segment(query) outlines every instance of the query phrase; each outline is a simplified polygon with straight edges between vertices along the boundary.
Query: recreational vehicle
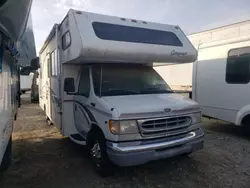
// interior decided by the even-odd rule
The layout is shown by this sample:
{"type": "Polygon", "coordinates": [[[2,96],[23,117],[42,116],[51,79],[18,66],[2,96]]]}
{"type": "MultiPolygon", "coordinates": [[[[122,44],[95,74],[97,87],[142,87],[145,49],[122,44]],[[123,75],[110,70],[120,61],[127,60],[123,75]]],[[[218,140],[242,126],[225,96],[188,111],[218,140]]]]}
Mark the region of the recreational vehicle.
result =
{"type": "Polygon", "coordinates": [[[222,120],[233,123],[237,125],[245,125],[250,127],[250,104],[247,93],[250,92],[250,33],[250,21],[247,21],[207,31],[189,36],[190,39],[197,48],[199,48],[199,56],[198,61],[194,63],[193,72],[193,99],[201,104],[204,115],[222,120]]]}
{"type": "Polygon", "coordinates": [[[124,18],[96,14],[74,10],[70,10],[61,23],[54,26],[40,52],[40,70],[39,74],[40,106],[45,112],[49,121],[56,125],[63,135],[68,137],[76,143],[86,146],[92,157],[95,169],[99,174],[104,175],[111,169],[109,165],[114,164],[120,166],[129,166],[142,164],[154,160],[191,153],[202,148],[204,134],[200,127],[201,111],[197,103],[187,98],[174,93],[167,84],[153,68],[167,63],[187,63],[195,61],[197,57],[197,52],[180,28],[176,26],[160,24],[124,18]]]}
{"type": "Polygon", "coordinates": [[[19,54],[17,50],[16,43],[18,41],[25,31],[29,15],[32,0],[21,0],[17,2],[16,0],[5,0],[0,2],[0,171],[6,170],[11,163],[12,155],[11,157],[12,139],[13,121],[16,117],[17,113],[17,109],[19,104],[19,73],[18,56],[19,54]]]}
{"type": "Polygon", "coordinates": [[[25,94],[27,91],[31,91],[32,82],[34,74],[34,73],[31,72],[29,75],[21,75],[20,78],[20,89],[22,94],[25,94]]]}
{"type": "Polygon", "coordinates": [[[201,106],[204,117],[205,116],[222,120],[238,125],[245,125],[250,127],[250,105],[247,94],[250,90],[249,88],[250,74],[250,21],[239,22],[234,24],[189,35],[188,37],[194,46],[198,51],[198,60],[192,64],[185,64],[170,66],[166,66],[160,69],[156,68],[157,70],[169,84],[171,88],[179,90],[192,91],[193,100],[197,101],[201,106]],[[181,78],[177,75],[183,75],[181,78]]]}

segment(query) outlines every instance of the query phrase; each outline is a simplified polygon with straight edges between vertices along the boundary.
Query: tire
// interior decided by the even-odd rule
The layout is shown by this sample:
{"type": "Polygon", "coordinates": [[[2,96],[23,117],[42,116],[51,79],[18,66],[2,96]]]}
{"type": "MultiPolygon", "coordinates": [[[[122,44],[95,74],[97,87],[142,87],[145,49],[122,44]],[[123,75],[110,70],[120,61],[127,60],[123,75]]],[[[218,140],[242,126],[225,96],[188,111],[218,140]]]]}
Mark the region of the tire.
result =
{"type": "Polygon", "coordinates": [[[106,150],[106,141],[103,135],[104,134],[98,133],[97,134],[93,134],[94,138],[93,136],[91,144],[90,153],[91,157],[94,168],[98,175],[99,175],[102,177],[106,177],[112,175],[113,169],[113,165],[109,159],[106,150]]]}
{"type": "Polygon", "coordinates": [[[14,119],[16,122],[17,118],[17,114],[14,115],[14,119]]]}
{"type": "Polygon", "coordinates": [[[10,137],[6,150],[4,154],[2,162],[0,167],[0,171],[6,171],[11,164],[12,160],[12,137],[10,137]]]}

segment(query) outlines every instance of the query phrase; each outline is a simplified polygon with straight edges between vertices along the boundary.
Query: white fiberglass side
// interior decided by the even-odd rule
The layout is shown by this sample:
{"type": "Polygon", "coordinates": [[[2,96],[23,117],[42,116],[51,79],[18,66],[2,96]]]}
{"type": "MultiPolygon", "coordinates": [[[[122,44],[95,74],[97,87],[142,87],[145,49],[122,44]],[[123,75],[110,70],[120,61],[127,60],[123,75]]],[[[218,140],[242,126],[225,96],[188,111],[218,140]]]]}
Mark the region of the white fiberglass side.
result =
{"type": "Polygon", "coordinates": [[[171,88],[172,90],[191,91],[192,91],[192,77],[193,67],[193,63],[187,63],[183,64],[176,64],[164,66],[155,67],[154,69],[157,71],[168,84],[171,88]]]}
{"type": "MultiPolygon", "coordinates": [[[[244,76],[248,78],[249,71],[248,73],[249,68],[243,68],[249,66],[250,60],[246,61],[240,59],[242,54],[239,53],[233,60],[228,59],[230,50],[236,49],[240,49],[245,47],[250,46],[250,41],[242,41],[244,42],[233,43],[212,47],[200,49],[198,61],[194,63],[193,76],[193,94],[194,100],[198,102],[201,105],[203,114],[204,115],[216,118],[240,125],[243,116],[250,113],[249,103],[250,85],[249,81],[244,80],[244,76]],[[234,79],[231,83],[230,77],[234,79]],[[233,66],[235,66],[234,68],[228,69],[233,66]],[[236,79],[243,79],[242,81],[236,79]],[[237,74],[234,78],[233,76],[237,74]]],[[[244,52],[244,54],[250,54],[250,49],[249,52],[244,52]]]]}
{"type": "Polygon", "coordinates": [[[11,73],[10,63],[12,63],[13,62],[8,62],[6,58],[6,52],[2,63],[2,71],[0,74],[0,164],[9,140],[12,133],[13,127],[13,108],[12,104],[11,99],[13,93],[11,93],[11,86],[12,82],[11,73]]]}

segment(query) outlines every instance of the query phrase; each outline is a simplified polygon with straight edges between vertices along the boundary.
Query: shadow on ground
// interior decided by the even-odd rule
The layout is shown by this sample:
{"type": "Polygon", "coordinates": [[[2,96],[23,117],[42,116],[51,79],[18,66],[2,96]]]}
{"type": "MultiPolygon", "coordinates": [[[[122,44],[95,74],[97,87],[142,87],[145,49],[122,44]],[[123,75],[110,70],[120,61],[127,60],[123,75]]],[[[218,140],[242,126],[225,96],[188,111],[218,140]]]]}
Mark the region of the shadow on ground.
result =
{"type": "Polygon", "coordinates": [[[205,187],[209,185],[207,181],[209,178],[206,173],[199,170],[203,164],[198,161],[195,157],[178,157],[170,159],[158,161],[136,167],[122,168],[115,168],[115,172],[113,176],[104,179],[97,176],[93,170],[91,162],[84,147],[76,145],[66,138],[57,139],[51,138],[38,138],[34,140],[16,140],[14,143],[14,159],[13,164],[3,177],[2,186],[5,187],[76,187],[148,187],[165,187],[165,185],[181,187],[187,183],[194,186],[198,184],[205,187]]]}
{"type": "Polygon", "coordinates": [[[45,121],[45,117],[40,107],[36,104],[30,104],[28,97],[26,97],[20,110],[18,119],[15,123],[13,137],[13,163],[9,170],[4,173],[0,183],[0,188],[23,188],[27,187],[32,188],[74,188],[97,187],[120,187],[124,188],[143,187],[160,187],[164,188],[197,187],[221,187],[250,188],[250,144],[249,137],[240,129],[234,126],[218,121],[212,121],[204,119],[205,141],[204,149],[195,153],[188,157],[178,157],[154,162],[136,167],[124,168],[116,168],[113,176],[106,178],[100,178],[93,170],[91,162],[84,147],[75,144],[66,138],[62,136],[54,126],[48,126],[45,121]]]}

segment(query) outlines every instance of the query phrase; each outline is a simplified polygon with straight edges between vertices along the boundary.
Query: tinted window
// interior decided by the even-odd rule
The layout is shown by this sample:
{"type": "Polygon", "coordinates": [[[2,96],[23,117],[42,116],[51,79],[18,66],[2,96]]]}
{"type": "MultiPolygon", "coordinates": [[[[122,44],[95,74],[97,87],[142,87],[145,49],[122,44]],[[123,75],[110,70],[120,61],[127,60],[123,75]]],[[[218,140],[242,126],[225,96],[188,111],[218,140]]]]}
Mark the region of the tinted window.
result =
{"type": "Polygon", "coordinates": [[[123,65],[108,65],[100,67],[93,67],[92,70],[94,89],[96,95],[99,96],[101,92],[101,97],[102,96],[128,95],[149,94],[155,94],[170,93],[172,92],[168,85],[152,67],[143,66],[123,65]],[[100,92],[100,84],[101,86],[101,90],[100,92]]]}
{"type": "Polygon", "coordinates": [[[142,28],[134,27],[105,23],[97,22],[93,22],[93,26],[96,36],[101,39],[106,40],[120,41],[129,42],[140,43],[153,44],[162,45],[179,46],[183,46],[183,45],[176,35],[174,33],[166,31],[157,30],[142,28]]]}
{"type": "Polygon", "coordinates": [[[229,56],[227,61],[226,74],[226,82],[232,84],[245,84],[249,82],[250,80],[250,48],[241,48],[237,49],[234,49],[229,51],[229,56]]]}
{"type": "Polygon", "coordinates": [[[81,74],[79,85],[78,92],[79,94],[87,97],[89,96],[90,86],[89,71],[89,69],[87,68],[83,68],[81,74]]]}
{"type": "Polygon", "coordinates": [[[63,35],[62,40],[62,46],[63,50],[67,49],[70,45],[71,43],[71,37],[69,32],[67,32],[63,35]]]}

